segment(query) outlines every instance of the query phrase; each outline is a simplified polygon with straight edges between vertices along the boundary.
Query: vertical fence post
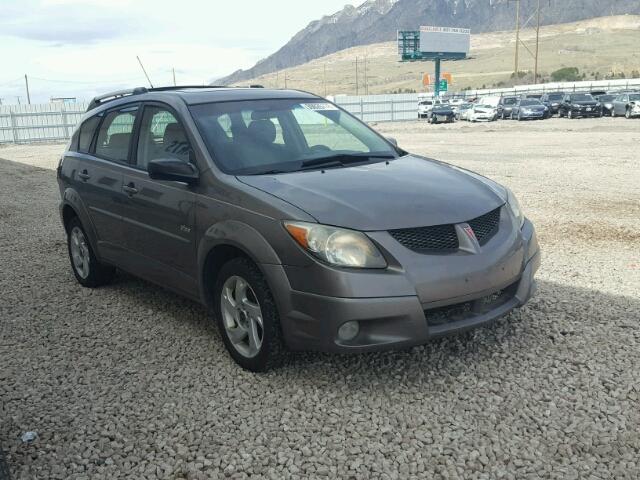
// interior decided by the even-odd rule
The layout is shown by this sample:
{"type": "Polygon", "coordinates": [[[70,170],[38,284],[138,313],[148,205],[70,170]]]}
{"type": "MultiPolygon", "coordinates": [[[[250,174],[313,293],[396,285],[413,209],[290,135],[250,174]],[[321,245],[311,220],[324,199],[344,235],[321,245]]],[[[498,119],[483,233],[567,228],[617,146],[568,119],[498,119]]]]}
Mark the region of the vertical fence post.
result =
{"type": "Polygon", "coordinates": [[[364,122],[365,121],[364,118],[363,103],[363,99],[364,98],[360,97],[360,120],[364,122]]]}
{"type": "Polygon", "coordinates": [[[70,137],[69,128],[66,110],[65,107],[64,101],[62,101],[61,104],[61,110],[62,122],[64,126],[64,133],[65,139],[71,138],[70,137]]]}
{"type": "Polygon", "coordinates": [[[11,129],[11,131],[13,143],[17,143],[16,140],[16,135],[15,122],[13,112],[13,107],[9,105],[9,125],[11,129]]]}
{"type": "Polygon", "coordinates": [[[390,118],[393,123],[394,120],[394,99],[395,98],[391,97],[390,102],[390,118]]]}

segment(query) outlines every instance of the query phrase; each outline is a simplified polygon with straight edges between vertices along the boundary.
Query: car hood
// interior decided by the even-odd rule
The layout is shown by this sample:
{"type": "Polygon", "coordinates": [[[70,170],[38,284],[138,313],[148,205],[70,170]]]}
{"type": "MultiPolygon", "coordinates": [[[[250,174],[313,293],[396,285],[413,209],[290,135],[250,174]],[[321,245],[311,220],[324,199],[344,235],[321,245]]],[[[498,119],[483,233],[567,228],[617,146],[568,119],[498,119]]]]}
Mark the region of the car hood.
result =
{"type": "Polygon", "coordinates": [[[237,176],[238,180],[277,197],[305,211],[321,223],[366,231],[384,230],[464,222],[484,214],[504,204],[504,189],[495,183],[481,176],[429,159],[409,155],[395,160],[364,165],[328,169],[323,172],[318,170],[272,175],[237,176]]]}

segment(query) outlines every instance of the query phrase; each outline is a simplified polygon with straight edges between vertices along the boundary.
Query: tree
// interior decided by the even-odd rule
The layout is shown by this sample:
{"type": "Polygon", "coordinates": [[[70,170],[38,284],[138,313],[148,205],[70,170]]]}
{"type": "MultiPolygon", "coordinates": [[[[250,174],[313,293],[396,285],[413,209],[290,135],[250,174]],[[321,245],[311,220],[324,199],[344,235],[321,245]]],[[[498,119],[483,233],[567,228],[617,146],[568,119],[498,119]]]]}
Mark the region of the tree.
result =
{"type": "Polygon", "coordinates": [[[559,82],[564,81],[577,81],[581,80],[582,76],[581,76],[578,68],[574,67],[565,67],[551,73],[551,77],[553,81],[559,82]]]}

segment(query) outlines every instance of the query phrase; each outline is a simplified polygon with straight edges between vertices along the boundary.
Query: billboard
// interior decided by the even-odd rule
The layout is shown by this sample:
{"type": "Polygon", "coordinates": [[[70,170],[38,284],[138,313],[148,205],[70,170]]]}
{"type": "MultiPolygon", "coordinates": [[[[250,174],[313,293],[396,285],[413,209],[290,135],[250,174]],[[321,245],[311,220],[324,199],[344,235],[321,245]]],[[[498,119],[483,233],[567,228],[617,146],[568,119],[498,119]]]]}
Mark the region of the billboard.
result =
{"type": "Polygon", "coordinates": [[[464,28],[425,26],[420,26],[420,51],[432,53],[447,53],[468,54],[470,49],[470,30],[464,28]]]}

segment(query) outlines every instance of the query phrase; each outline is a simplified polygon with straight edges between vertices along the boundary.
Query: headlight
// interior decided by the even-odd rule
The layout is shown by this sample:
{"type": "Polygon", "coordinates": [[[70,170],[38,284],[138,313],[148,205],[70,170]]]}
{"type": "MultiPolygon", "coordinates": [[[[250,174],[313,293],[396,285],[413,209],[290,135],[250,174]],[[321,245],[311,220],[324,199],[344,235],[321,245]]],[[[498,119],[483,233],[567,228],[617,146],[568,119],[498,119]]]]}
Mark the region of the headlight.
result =
{"type": "Polygon", "coordinates": [[[517,199],[511,190],[505,187],[507,194],[507,203],[513,215],[517,220],[520,229],[523,227],[524,221],[524,216],[521,209],[520,205],[517,199]]]}
{"type": "Polygon", "coordinates": [[[345,267],[368,268],[387,268],[387,263],[379,251],[367,236],[360,232],[341,228],[312,223],[302,222],[285,221],[284,225],[288,232],[299,245],[314,256],[330,264],[345,267]]]}

